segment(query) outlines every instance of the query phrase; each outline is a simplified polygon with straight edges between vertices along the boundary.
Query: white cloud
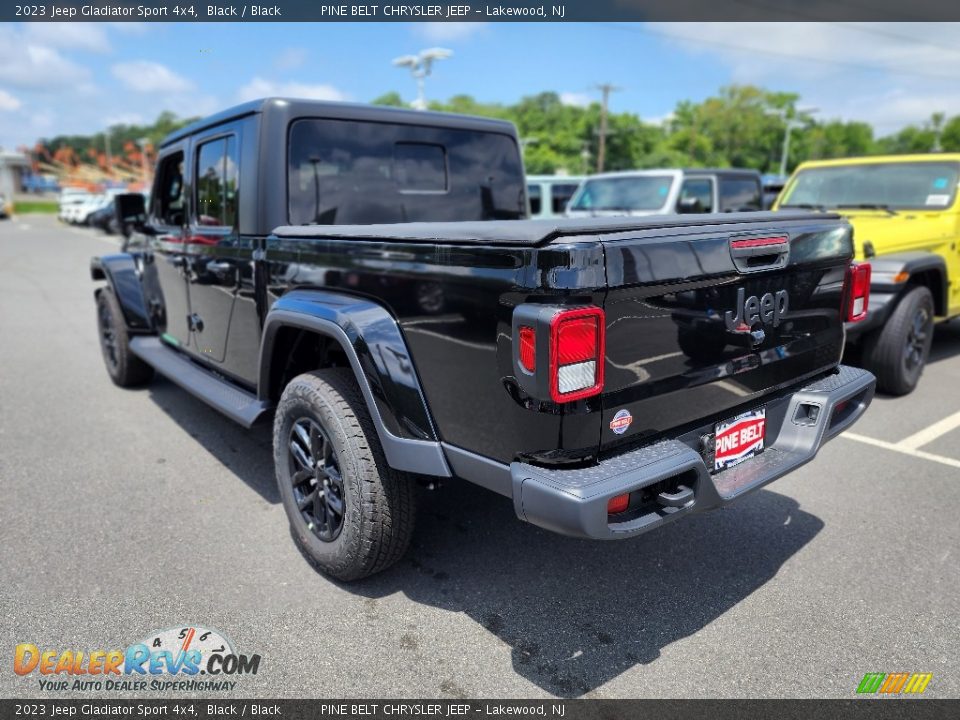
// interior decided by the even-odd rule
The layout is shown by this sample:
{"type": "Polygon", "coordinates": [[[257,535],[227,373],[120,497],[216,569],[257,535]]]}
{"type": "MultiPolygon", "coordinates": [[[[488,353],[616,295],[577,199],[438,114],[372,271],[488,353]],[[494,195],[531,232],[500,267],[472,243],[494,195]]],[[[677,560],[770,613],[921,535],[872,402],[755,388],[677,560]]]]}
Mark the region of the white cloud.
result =
{"type": "Polygon", "coordinates": [[[647,117],[642,118],[642,121],[650,125],[659,126],[663,126],[668,125],[675,120],[675,115],[672,111],[663,115],[647,117]]]}
{"type": "Polygon", "coordinates": [[[482,22],[427,22],[414,24],[414,30],[419,36],[431,41],[442,42],[465,40],[486,29],[488,23],[482,22]]]}
{"type": "Polygon", "coordinates": [[[560,92],[560,100],[562,104],[572,106],[583,107],[587,107],[597,100],[588,93],[576,92],[560,92]]]}
{"type": "Polygon", "coordinates": [[[0,111],[12,112],[18,110],[22,107],[22,103],[20,100],[4,90],[0,89],[0,111]]]}
{"type": "Polygon", "coordinates": [[[114,64],[111,69],[112,74],[129,89],[139,92],[148,93],[172,93],[187,92],[193,88],[193,84],[188,80],[178,75],[162,64],[151,61],[141,60],[136,60],[114,64]]]}
{"type": "Polygon", "coordinates": [[[25,24],[25,36],[27,40],[53,48],[75,50],[81,50],[99,53],[110,52],[110,46],[107,36],[102,26],[94,23],[52,22],[36,22],[25,24]]]}
{"type": "Polygon", "coordinates": [[[127,113],[122,112],[116,114],[107,116],[104,120],[105,125],[108,127],[112,127],[116,125],[135,125],[144,124],[144,117],[138,113],[132,112],[127,113]]]}
{"type": "Polygon", "coordinates": [[[747,23],[652,23],[643,27],[653,33],[701,63],[716,63],[728,71],[731,83],[754,84],[773,90],[795,92],[802,96],[801,104],[819,107],[818,119],[863,120],[873,125],[878,136],[895,132],[903,126],[925,122],[932,112],[960,113],[960,76],[951,69],[960,59],[960,23],[747,23]]]}
{"type": "Polygon", "coordinates": [[[306,84],[293,81],[289,82],[275,82],[258,77],[254,77],[237,91],[240,102],[266,97],[289,97],[319,100],[338,101],[348,100],[349,96],[332,85],[326,84],[306,84]]]}
{"type": "Polygon", "coordinates": [[[306,63],[308,56],[308,52],[305,48],[291,47],[282,51],[275,59],[273,64],[275,69],[283,71],[295,69],[301,67],[306,63]]]}
{"type": "Polygon", "coordinates": [[[89,82],[90,74],[88,69],[62,56],[55,48],[28,40],[11,25],[0,24],[0,82],[4,82],[15,87],[39,89],[49,91],[89,82]]]}

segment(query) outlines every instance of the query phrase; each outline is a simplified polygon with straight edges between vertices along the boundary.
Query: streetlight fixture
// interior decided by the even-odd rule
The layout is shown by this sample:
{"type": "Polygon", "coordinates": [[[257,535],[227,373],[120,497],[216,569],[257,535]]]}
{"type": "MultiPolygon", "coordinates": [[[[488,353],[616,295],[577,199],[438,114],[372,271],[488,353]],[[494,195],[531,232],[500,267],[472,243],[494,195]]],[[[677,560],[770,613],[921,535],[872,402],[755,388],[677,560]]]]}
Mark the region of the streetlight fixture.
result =
{"type": "Polygon", "coordinates": [[[787,109],[770,109],[766,110],[766,114],[779,117],[784,121],[784,137],[782,146],[779,173],[780,177],[786,177],[790,140],[792,130],[804,127],[805,122],[811,119],[810,116],[820,109],[813,107],[806,108],[797,108],[794,113],[787,109]]]}
{"type": "Polygon", "coordinates": [[[425,78],[431,74],[433,63],[438,60],[447,59],[453,55],[453,50],[435,47],[423,50],[415,55],[407,55],[395,58],[392,62],[395,67],[407,67],[417,82],[418,92],[418,97],[411,105],[416,109],[424,111],[427,107],[424,88],[425,78]]]}

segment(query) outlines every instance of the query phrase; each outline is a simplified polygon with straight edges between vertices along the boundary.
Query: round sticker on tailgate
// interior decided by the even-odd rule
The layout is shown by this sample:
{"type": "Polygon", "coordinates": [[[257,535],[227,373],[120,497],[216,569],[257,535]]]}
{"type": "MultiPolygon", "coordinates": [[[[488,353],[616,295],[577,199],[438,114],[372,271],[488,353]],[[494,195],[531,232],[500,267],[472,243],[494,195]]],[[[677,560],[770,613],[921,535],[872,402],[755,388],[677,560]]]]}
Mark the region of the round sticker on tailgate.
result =
{"type": "Polygon", "coordinates": [[[633,417],[629,411],[625,409],[620,409],[614,416],[609,425],[610,429],[616,434],[621,435],[625,433],[633,421],[633,417]]]}

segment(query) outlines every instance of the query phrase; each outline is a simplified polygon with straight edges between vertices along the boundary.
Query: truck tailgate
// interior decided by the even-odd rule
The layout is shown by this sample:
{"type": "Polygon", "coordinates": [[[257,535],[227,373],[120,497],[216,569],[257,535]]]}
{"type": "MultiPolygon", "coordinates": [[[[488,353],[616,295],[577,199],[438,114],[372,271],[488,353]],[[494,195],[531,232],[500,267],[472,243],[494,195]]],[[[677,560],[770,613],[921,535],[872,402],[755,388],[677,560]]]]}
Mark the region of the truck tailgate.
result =
{"type": "Polygon", "coordinates": [[[851,231],[846,222],[808,218],[800,219],[767,219],[752,222],[652,229],[614,234],[603,237],[608,288],[606,300],[606,359],[600,446],[601,453],[695,423],[724,420],[742,411],[762,407],[764,395],[836,366],[842,354],[845,339],[841,311],[844,276],[853,254],[851,231]]]}

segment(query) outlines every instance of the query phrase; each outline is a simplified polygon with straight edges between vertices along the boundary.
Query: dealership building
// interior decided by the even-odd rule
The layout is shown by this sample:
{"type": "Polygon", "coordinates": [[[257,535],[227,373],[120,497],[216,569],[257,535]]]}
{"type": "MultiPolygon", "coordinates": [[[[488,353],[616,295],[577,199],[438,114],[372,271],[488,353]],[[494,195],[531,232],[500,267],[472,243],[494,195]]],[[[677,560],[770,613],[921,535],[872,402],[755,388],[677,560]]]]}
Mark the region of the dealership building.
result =
{"type": "Polygon", "coordinates": [[[19,153],[4,151],[0,148],[0,192],[8,201],[12,201],[15,195],[21,192],[24,177],[29,171],[31,166],[27,157],[19,153]]]}

